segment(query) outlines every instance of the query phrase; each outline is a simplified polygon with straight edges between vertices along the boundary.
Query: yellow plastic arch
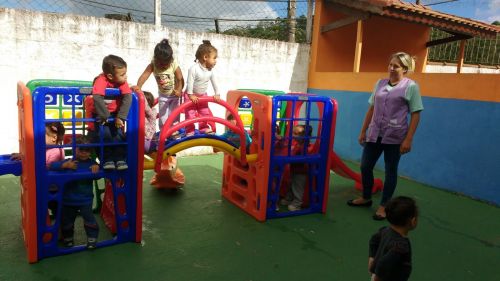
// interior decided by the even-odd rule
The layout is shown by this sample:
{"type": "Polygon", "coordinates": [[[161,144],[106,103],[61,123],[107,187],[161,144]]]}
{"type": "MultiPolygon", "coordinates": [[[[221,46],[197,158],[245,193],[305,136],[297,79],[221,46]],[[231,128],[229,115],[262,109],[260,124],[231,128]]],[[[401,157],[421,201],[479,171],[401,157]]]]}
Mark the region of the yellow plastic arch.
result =
{"type": "MultiPolygon", "coordinates": [[[[223,151],[231,155],[237,159],[241,159],[241,151],[226,142],[214,139],[204,138],[200,138],[181,142],[169,148],[164,151],[164,157],[168,155],[172,155],[178,152],[192,147],[201,146],[211,146],[218,149],[223,151]]],[[[150,160],[145,157],[144,166],[144,170],[154,169],[155,163],[156,154],[150,155],[154,158],[150,160]]],[[[247,162],[256,162],[258,154],[247,154],[246,157],[247,162]]]]}

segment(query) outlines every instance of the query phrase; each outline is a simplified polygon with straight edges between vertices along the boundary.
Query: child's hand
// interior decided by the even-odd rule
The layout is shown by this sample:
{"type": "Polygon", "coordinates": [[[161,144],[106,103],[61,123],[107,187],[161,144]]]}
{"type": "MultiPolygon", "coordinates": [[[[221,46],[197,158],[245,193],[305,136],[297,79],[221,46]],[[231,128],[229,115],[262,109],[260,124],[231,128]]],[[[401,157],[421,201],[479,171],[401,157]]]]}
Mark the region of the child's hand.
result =
{"type": "Polygon", "coordinates": [[[368,264],[368,272],[371,273],[371,269],[374,261],[374,258],[373,257],[369,257],[368,264]]]}
{"type": "Polygon", "coordinates": [[[182,94],[181,91],[175,90],[174,88],[173,93],[174,95],[178,97],[181,97],[182,94]]]}
{"type": "Polygon", "coordinates": [[[12,153],[10,157],[10,160],[15,161],[20,161],[21,159],[21,154],[19,153],[12,153]]]}
{"type": "Polygon", "coordinates": [[[76,170],[77,168],[77,164],[78,162],[73,160],[69,160],[65,162],[60,166],[64,169],[69,169],[76,170]]]}
{"type": "Polygon", "coordinates": [[[215,95],[213,96],[215,101],[218,102],[220,102],[220,95],[215,95]]]}
{"type": "Polygon", "coordinates": [[[190,100],[195,104],[199,103],[198,102],[198,97],[193,94],[192,95],[188,95],[190,100]]]}
{"type": "Polygon", "coordinates": [[[141,88],[136,85],[135,85],[131,87],[131,90],[138,93],[143,91],[141,89],[141,88]]]}
{"type": "Polygon", "coordinates": [[[92,172],[93,174],[94,172],[94,174],[99,172],[99,165],[94,164],[94,166],[93,164],[90,168],[92,172]]]}
{"type": "Polygon", "coordinates": [[[118,118],[116,118],[115,121],[115,127],[118,128],[123,128],[125,125],[122,119],[118,118]]]}

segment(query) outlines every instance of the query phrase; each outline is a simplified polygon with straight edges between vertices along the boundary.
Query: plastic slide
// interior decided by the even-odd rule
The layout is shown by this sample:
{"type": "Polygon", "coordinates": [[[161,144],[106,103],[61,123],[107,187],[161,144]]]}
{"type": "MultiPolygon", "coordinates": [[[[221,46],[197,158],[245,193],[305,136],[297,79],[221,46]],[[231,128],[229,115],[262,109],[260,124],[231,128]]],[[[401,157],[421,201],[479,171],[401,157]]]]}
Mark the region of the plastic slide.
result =
{"type": "MultiPolygon", "coordinates": [[[[339,175],[345,178],[351,179],[355,181],[355,188],[362,191],[361,174],[357,173],[350,169],[333,151],[330,156],[331,160],[330,169],[339,175]]],[[[383,189],[383,184],[382,180],[377,178],[374,182],[372,193],[375,193],[383,189]]]]}

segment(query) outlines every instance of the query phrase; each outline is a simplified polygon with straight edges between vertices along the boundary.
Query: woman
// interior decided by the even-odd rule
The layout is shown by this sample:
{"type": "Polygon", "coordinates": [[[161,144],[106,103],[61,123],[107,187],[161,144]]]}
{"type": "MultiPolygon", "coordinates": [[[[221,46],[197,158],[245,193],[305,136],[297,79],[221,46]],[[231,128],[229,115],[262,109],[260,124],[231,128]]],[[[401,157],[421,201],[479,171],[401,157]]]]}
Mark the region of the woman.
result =
{"type": "Polygon", "coordinates": [[[386,218],[385,205],[392,196],[397,185],[397,169],[401,155],[411,151],[412,141],[420,119],[420,113],[423,109],[421,98],[418,86],[413,80],[408,79],[405,75],[414,70],[415,60],[405,52],[399,52],[391,55],[389,66],[389,79],[383,79],[378,81],[372,94],[369,99],[370,105],[366,114],[358,140],[360,144],[364,146],[361,163],[361,169],[363,189],[363,197],[350,200],[346,204],[355,207],[368,207],[372,205],[371,195],[374,180],[373,169],[383,151],[385,164],[385,182],[381,202],[376,212],[373,216],[373,220],[382,220],[386,218]],[[409,126],[407,118],[409,113],[410,117],[409,126]]]}

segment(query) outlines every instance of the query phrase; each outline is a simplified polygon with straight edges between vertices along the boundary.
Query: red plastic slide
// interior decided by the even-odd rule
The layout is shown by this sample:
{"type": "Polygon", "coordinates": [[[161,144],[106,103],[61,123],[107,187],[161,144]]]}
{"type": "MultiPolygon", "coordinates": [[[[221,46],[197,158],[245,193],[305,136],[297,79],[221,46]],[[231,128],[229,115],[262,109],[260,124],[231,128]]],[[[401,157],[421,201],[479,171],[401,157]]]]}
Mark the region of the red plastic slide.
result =
{"type": "MultiPolygon", "coordinates": [[[[361,174],[357,173],[351,170],[333,151],[330,156],[331,160],[330,169],[339,175],[345,178],[351,179],[355,181],[355,188],[362,191],[361,174]]],[[[372,193],[375,193],[383,189],[383,184],[382,180],[377,178],[374,182],[372,193]]]]}

